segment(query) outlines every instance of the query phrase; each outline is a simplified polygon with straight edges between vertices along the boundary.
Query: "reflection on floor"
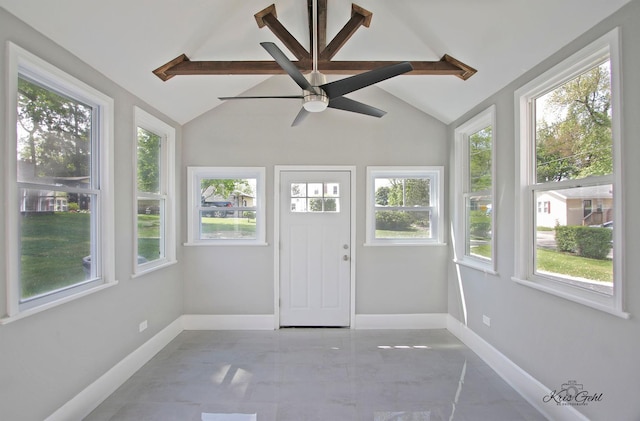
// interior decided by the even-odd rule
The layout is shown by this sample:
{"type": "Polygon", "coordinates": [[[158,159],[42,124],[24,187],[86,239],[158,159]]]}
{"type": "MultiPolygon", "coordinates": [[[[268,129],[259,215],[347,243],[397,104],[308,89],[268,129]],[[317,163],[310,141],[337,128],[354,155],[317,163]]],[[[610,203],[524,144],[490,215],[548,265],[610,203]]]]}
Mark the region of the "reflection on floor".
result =
{"type": "Polygon", "coordinates": [[[232,414],[254,416],[259,421],[317,420],[328,421],[391,421],[544,420],[542,416],[477,356],[446,330],[281,329],[274,331],[184,331],[88,416],[85,421],[194,420],[234,420],[232,414]]]}

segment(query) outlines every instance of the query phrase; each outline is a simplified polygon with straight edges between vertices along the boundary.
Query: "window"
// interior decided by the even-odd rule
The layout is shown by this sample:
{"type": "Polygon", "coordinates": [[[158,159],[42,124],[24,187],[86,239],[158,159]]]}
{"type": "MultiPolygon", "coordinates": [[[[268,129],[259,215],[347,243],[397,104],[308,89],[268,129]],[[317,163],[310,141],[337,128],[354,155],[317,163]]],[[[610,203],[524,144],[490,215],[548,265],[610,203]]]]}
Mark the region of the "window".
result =
{"type": "Polygon", "coordinates": [[[340,204],[339,183],[315,183],[297,182],[291,184],[291,212],[302,213],[311,212],[315,213],[322,212],[340,212],[340,204]]]}
{"type": "Polygon", "coordinates": [[[519,180],[517,194],[519,209],[516,220],[516,240],[517,249],[515,281],[624,317],[629,316],[622,311],[621,237],[624,231],[616,221],[621,221],[621,197],[617,194],[620,184],[620,131],[618,69],[618,30],[608,34],[520,89],[516,92],[517,130],[520,140],[517,144],[519,180]]]}
{"type": "Polygon", "coordinates": [[[265,169],[261,167],[188,167],[189,206],[188,221],[189,228],[188,237],[188,245],[266,245],[265,233],[264,188],[265,169]]]}
{"type": "Polygon", "coordinates": [[[367,222],[366,245],[415,245],[443,243],[443,231],[440,226],[440,220],[442,213],[442,203],[440,196],[442,189],[442,167],[367,167],[367,222]]]}
{"type": "Polygon", "coordinates": [[[136,160],[136,191],[135,210],[134,273],[138,274],[175,262],[175,224],[174,185],[175,129],[137,107],[135,108],[136,134],[135,152],[136,160]]]}
{"type": "Polygon", "coordinates": [[[9,271],[7,320],[21,317],[115,283],[113,276],[113,201],[109,191],[112,148],[113,100],[13,44],[9,44],[9,109],[14,110],[10,124],[13,141],[8,142],[7,165],[9,169],[9,195],[5,198],[8,209],[6,246],[9,271]]]}
{"type": "Polygon", "coordinates": [[[455,130],[455,142],[456,168],[458,172],[456,179],[456,229],[457,237],[455,243],[456,262],[481,269],[495,272],[495,212],[493,199],[494,195],[494,144],[495,106],[492,106],[474,117],[455,130]]]}

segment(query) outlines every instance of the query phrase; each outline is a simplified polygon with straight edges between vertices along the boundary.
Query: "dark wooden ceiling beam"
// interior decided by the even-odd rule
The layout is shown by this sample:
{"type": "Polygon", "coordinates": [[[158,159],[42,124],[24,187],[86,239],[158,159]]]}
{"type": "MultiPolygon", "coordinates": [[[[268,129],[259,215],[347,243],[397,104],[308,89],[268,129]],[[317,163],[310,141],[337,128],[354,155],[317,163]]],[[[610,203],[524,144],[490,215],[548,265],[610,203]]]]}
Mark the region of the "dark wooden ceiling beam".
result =
{"type": "MultiPolygon", "coordinates": [[[[319,71],[325,74],[336,74],[349,75],[356,74],[382,67],[398,63],[398,61],[320,61],[318,64],[319,71]]],[[[470,67],[466,66],[462,67],[458,64],[443,59],[439,61],[410,61],[413,70],[402,75],[453,75],[461,78],[469,73],[470,67]]]]}
{"type": "MultiPolygon", "coordinates": [[[[326,22],[327,0],[318,0],[318,43],[321,51],[318,63],[318,70],[325,74],[353,75],[396,63],[391,61],[334,61],[330,60],[351,37],[360,26],[370,27],[372,13],[354,4],[352,6],[352,15],[350,20],[326,47],[326,22]]],[[[261,75],[284,74],[283,70],[275,61],[191,61],[184,53],[153,71],[161,80],[165,81],[177,75],[261,75]]],[[[312,56],[286,29],[277,19],[275,5],[272,5],[254,15],[259,27],[267,26],[299,60],[294,62],[301,72],[309,72],[313,69],[312,56]]],[[[404,75],[454,75],[467,81],[477,70],[446,54],[438,61],[410,61],[414,70],[404,75]]],[[[312,36],[312,0],[307,0],[309,11],[310,33],[312,36]]]]}
{"type": "Polygon", "coordinates": [[[352,14],[350,20],[345,25],[325,48],[320,50],[320,59],[325,60],[329,60],[335,56],[335,55],[360,27],[361,26],[369,27],[372,17],[372,13],[352,3],[352,14]]]}
{"type": "MultiPolygon", "coordinates": [[[[161,74],[156,73],[160,77],[165,76],[165,80],[176,75],[262,75],[285,74],[281,67],[273,61],[190,61],[184,54],[172,61],[185,57],[170,67],[162,66],[161,74]]],[[[449,56],[445,56],[441,61],[410,61],[414,70],[404,75],[454,75],[463,79],[468,78],[471,68],[449,56]]],[[[323,61],[318,62],[318,69],[325,74],[351,75],[360,73],[381,67],[397,63],[397,61],[323,61]]],[[[312,62],[308,60],[292,62],[303,72],[309,72],[312,68],[312,62]]]]}
{"type": "Polygon", "coordinates": [[[299,60],[309,59],[311,55],[283,25],[279,21],[277,18],[275,6],[273,3],[272,5],[254,15],[257,23],[260,28],[267,26],[278,39],[283,42],[286,48],[299,60]]]}
{"type": "Polygon", "coordinates": [[[167,74],[166,72],[175,68],[179,64],[190,60],[188,58],[185,54],[181,54],[181,55],[161,66],[154,70],[153,73],[161,79],[161,80],[166,81],[174,76],[176,74],[167,74]]]}
{"type": "Polygon", "coordinates": [[[442,57],[441,61],[445,61],[465,71],[462,75],[458,75],[461,79],[466,80],[475,74],[477,70],[456,59],[452,57],[446,54],[442,57]]]}

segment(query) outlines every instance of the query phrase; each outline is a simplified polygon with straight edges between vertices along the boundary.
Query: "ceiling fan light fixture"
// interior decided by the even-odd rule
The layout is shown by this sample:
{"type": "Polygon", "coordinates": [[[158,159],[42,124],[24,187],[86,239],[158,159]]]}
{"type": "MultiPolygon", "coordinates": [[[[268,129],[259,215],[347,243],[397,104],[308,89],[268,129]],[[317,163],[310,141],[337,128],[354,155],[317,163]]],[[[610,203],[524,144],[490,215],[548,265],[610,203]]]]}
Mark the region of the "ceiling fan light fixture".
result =
{"type": "Polygon", "coordinates": [[[305,92],[303,100],[303,106],[306,111],[311,112],[322,112],[327,108],[329,103],[329,99],[327,95],[323,92],[319,94],[309,92],[305,92]]]}
{"type": "Polygon", "coordinates": [[[321,88],[319,86],[326,83],[326,76],[316,70],[314,70],[306,76],[311,86],[315,88],[313,91],[304,89],[303,108],[309,112],[322,112],[328,107],[329,99],[325,91],[321,88]]]}

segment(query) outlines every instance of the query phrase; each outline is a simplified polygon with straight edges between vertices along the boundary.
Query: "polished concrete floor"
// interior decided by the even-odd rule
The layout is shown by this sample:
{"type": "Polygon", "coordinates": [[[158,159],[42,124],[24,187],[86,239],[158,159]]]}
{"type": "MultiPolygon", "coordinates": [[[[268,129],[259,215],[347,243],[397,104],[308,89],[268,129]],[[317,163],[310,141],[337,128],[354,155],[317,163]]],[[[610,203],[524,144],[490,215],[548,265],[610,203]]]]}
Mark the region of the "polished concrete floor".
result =
{"type": "Polygon", "coordinates": [[[305,420],[340,421],[418,421],[465,420],[498,421],[539,420],[545,419],[477,356],[446,330],[359,330],[337,329],[283,329],[274,331],[184,331],[88,416],[87,421],[132,420],[301,421],[305,420]]]}

